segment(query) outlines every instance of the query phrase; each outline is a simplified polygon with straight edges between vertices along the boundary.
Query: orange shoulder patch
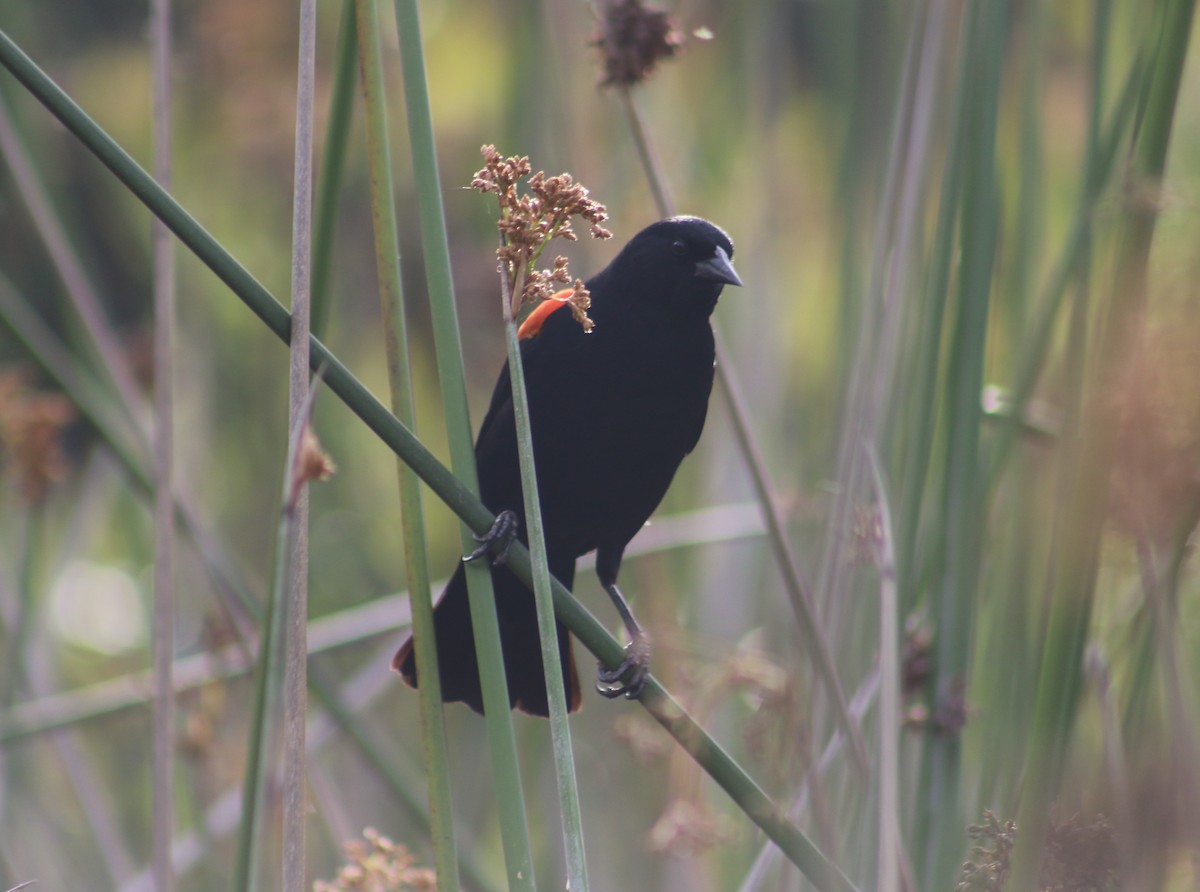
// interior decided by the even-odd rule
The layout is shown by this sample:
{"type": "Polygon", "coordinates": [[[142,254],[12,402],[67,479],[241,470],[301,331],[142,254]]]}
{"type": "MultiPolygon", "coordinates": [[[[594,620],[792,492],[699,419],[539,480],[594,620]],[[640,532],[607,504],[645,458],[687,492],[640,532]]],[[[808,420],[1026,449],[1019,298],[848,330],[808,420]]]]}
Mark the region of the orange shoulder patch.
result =
{"type": "Polygon", "coordinates": [[[520,325],[518,329],[518,338],[522,340],[531,338],[538,334],[546,319],[553,313],[566,305],[567,300],[573,293],[572,289],[564,289],[546,299],[533,310],[520,325]]]}

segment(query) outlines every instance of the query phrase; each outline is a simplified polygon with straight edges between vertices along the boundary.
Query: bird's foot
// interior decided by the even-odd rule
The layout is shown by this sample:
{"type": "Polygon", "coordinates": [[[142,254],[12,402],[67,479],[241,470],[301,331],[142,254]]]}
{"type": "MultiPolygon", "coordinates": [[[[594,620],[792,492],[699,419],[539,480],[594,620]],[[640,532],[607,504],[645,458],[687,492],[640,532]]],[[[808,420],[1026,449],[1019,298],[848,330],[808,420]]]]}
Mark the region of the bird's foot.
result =
{"type": "Polygon", "coordinates": [[[623,660],[611,670],[600,663],[597,673],[596,690],[603,696],[611,699],[623,696],[627,699],[638,699],[644,689],[649,676],[649,664],[651,648],[649,638],[644,631],[639,631],[625,648],[623,660]],[[628,674],[628,680],[623,678],[628,674]]]}
{"type": "Polygon", "coordinates": [[[517,533],[520,524],[517,516],[513,510],[504,510],[497,515],[490,529],[484,535],[473,535],[473,539],[480,544],[477,548],[462,558],[463,563],[471,562],[483,557],[490,552],[494,552],[492,566],[501,566],[506,563],[510,547],[517,533]]]}

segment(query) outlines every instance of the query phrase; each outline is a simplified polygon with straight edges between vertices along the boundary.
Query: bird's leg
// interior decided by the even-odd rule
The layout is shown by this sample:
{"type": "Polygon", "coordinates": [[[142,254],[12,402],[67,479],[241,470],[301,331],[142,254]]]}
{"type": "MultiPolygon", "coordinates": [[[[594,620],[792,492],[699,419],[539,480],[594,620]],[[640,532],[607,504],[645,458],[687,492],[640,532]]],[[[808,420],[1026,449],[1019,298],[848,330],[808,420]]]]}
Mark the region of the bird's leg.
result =
{"type": "Polygon", "coordinates": [[[464,563],[471,562],[480,558],[492,551],[494,551],[493,566],[501,566],[506,563],[509,550],[519,528],[519,519],[513,510],[504,510],[498,514],[489,530],[483,535],[473,535],[473,539],[480,544],[476,549],[461,558],[464,563]]]}
{"type": "Polygon", "coordinates": [[[609,669],[602,664],[598,667],[596,689],[602,695],[609,698],[623,696],[627,699],[638,699],[646,685],[651,648],[649,636],[642,628],[633,615],[629,605],[616,584],[616,579],[622,555],[624,549],[612,551],[601,548],[597,554],[597,575],[617,610],[630,636],[630,643],[626,646],[624,658],[616,667],[609,669]],[[626,673],[630,674],[628,680],[622,680],[626,673]]]}
{"type": "Polygon", "coordinates": [[[647,680],[651,647],[649,637],[633,616],[627,603],[616,584],[608,584],[605,588],[621,616],[630,637],[630,642],[625,648],[625,656],[617,666],[609,670],[601,663],[598,667],[596,689],[602,695],[609,698],[615,698],[623,695],[626,699],[636,699],[641,695],[647,680]],[[622,677],[631,672],[629,680],[624,682],[622,677]]]}

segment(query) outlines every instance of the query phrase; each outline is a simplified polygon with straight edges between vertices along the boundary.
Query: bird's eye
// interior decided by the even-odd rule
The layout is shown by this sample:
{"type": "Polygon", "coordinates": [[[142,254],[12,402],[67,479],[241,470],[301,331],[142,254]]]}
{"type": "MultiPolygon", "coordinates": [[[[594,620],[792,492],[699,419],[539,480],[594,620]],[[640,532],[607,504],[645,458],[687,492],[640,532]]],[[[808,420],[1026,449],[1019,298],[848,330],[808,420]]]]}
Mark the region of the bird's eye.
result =
{"type": "Polygon", "coordinates": [[[672,250],[675,255],[682,256],[687,253],[687,246],[683,240],[675,240],[672,245],[672,250]]]}

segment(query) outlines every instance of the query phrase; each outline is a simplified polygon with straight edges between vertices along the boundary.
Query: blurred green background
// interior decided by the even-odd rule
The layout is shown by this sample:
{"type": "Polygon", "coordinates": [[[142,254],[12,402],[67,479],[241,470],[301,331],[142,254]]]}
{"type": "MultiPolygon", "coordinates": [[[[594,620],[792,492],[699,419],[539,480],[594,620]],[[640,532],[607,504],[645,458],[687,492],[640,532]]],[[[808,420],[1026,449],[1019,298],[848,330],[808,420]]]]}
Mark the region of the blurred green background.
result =
{"type": "MultiPolygon", "coordinates": [[[[871,770],[856,778],[840,749],[820,762],[835,727],[769,549],[725,403],[714,396],[705,435],[626,563],[621,581],[656,642],[655,672],[782,805],[804,796],[797,821],[862,889],[876,888],[881,776],[877,691],[903,683],[898,815],[908,889],[953,890],[972,843],[966,830],[989,809],[1003,822],[1038,800],[1066,873],[1090,863],[1097,875],[1051,889],[1193,889],[1200,885],[1197,575],[1188,560],[1200,506],[1199,85],[1194,64],[1183,66],[1161,191],[1143,165],[1162,62],[1180,3],[682,2],[670,6],[685,47],[635,92],[675,204],[728,230],[745,288],[726,290],[716,314],[797,560],[819,595],[822,623],[848,694],[862,703],[871,770]],[[900,663],[879,666],[880,572],[893,548],[902,627],[900,663]],[[1156,213],[1146,279],[1135,276],[1135,229],[1156,213]],[[873,487],[860,444],[877,450],[887,499],[873,487]],[[1022,777],[1048,781],[1021,801],[1022,777]]],[[[0,889],[35,878],[42,889],[142,888],[151,840],[149,708],[95,711],[105,690],[149,666],[154,529],[151,509],[91,424],[48,400],[59,388],[22,342],[8,313],[0,327],[0,433],[8,475],[0,494],[0,889]],[[44,494],[23,489],[30,417],[50,428],[31,457],[62,456],[44,494]]],[[[586,3],[435,1],[421,9],[473,419],[480,419],[503,357],[492,201],[466,189],[486,142],[552,173],[567,169],[609,208],[615,242],[579,242],[569,251],[575,275],[598,271],[621,243],[658,216],[615,90],[600,90],[595,11],[586,3]]],[[[210,0],[174,10],[174,196],[278,297],[288,295],[296,64],[296,4],[210,0]]],[[[175,391],[177,477],[212,536],[219,565],[263,600],[271,575],[286,436],[287,351],[213,275],[181,248],[175,391]]],[[[147,397],[134,411],[149,419],[151,283],[148,213],[6,73],[0,76],[0,270],[5,298],[31,309],[84,369],[97,368],[56,258],[26,201],[29,188],[44,192],[147,397]]],[[[591,697],[572,725],[593,888],[695,891],[806,888],[795,869],[756,860],[763,837],[634,704],[591,697]]],[[[341,643],[313,660],[424,799],[417,697],[388,670],[408,609],[355,612],[405,587],[393,455],[329,393],[320,395],[314,424],[339,473],[311,491],[311,618],[345,612],[341,643]]],[[[150,160],[149,57],[142,3],[0,0],[0,26],[145,167],[150,160]]],[[[179,831],[189,838],[179,889],[226,889],[233,849],[227,818],[244,766],[251,685],[246,676],[193,687],[179,696],[179,831]]],[[[325,343],[377,394],[387,394],[359,102],[340,201],[325,343]]],[[[311,754],[310,874],[332,877],[344,842],[371,825],[430,863],[426,833],[344,736],[334,732],[311,754]]],[[[382,4],[403,268],[421,439],[447,462],[390,5],[382,4]]],[[[481,719],[456,705],[446,710],[461,847],[494,889],[504,881],[481,719]]],[[[562,846],[545,723],[517,719],[539,882],[560,889],[562,846]]],[[[218,652],[232,637],[208,560],[184,537],[178,556],[180,658],[218,652]]],[[[321,152],[341,3],[319,2],[317,151],[321,152]]],[[[433,574],[448,576],[460,550],[454,515],[426,497],[433,574]]],[[[591,573],[580,572],[576,593],[615,630],[618,624],[591,573]]]]}

